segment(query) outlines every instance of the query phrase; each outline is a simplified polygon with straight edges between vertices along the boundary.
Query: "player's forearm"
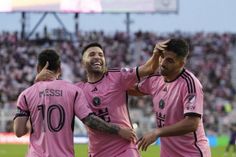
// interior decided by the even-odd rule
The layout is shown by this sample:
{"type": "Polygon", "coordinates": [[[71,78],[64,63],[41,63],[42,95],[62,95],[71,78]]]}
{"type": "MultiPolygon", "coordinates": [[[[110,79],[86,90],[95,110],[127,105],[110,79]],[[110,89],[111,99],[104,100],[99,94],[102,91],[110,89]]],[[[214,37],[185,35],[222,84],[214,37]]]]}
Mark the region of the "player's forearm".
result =
{"type": "Polygon", "coordinates": [[[14,125],[13,129],[15,134],[17,137],[21,137],[28,133],[28,129],[25,125],[25,127],[19,126],[14,125]]]}
{"type": "Polygon", "coordinates": [[[86,125],[91,128],[99,131],[106,132],[112,134],[118,134],[119,130],[120,130],[119,126],[114,125],[106,122],[101,119],[98,117],[94,115],[90,115],[88,116],[82,120],[84,123],[86,125]]]}
{"type": "Polygon", "coordinates": [[[153,54],[149,60],[143,65],[142,64],[139,68],[139,76],[142,77],[150,75],[154,73],[158,67],[159,65],[159,56],[161,56],[157,53],[153,53],[153,54]]]}
{"type": "Polygon", "coordinates": [[[19,137],[23,136],[29,132],[30,128],[29,124],[28,123],[31,123],[29,122],[27,123],[28,119],[28,117],[23,116],[21,117],[16,117],[13,122],[13,129],[16,136],[19,137]]]}
{"type": "Polygon", "coordinates": [[[161,137],[174,136],[178,136],[186,134],[192,132],[196,131],[196,129],[197,129],[200,118],[196,117],[192,118],[186,118],[182,120],[175,124],[168,126],[163,127],[156,130],[156,132],[157,136],[161,137]]]}
{"type": "Polygon", "coordinates": [[[136,85],[128,89],[128,95],[137,96],[144,96],[148,94],[143,93],[138,90],[138,86],[136,83],[136,85]]]}

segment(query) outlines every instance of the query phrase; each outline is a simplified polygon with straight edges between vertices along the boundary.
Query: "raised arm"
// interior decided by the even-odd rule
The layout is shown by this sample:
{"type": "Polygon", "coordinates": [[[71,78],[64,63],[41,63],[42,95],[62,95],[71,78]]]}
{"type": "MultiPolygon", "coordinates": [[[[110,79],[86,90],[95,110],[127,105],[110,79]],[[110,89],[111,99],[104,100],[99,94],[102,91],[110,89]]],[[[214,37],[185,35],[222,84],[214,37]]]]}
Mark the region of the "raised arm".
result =
{"type": "Polygon", "coordinates": [[[143,93],[138,90],[138,84],[137,84],[132,87],[128,89],[128,95],[135,96],[144,96],[148,94],[143,93]]]}
{"type": "Polygon", "coordinates": [[[123,128],[113,124],[109,123],[108,123],[104,121],[98,117],[92,114],[89,115],[83,119],[82,120],[83,123],[89,127],[96,130],[109,133],[112,134],[116,134],[129,141],[131,141],[135,142],[137,138],[136,137],[135,131],[131,128],[123,128]]]}
{"type": "Polygon", "coordinates": [[[156,71],[159,66],[159,58],[162,52],[163,51],[164,51],[166,47],[166,43],[170,42],[168,41],[170,40],[165,40],[167,41],[161,42],[156,44],[151,57],[145,64],[140,66],[139,69],[139,75],[140,77],[147,76],[152,74],[156,71]]]}

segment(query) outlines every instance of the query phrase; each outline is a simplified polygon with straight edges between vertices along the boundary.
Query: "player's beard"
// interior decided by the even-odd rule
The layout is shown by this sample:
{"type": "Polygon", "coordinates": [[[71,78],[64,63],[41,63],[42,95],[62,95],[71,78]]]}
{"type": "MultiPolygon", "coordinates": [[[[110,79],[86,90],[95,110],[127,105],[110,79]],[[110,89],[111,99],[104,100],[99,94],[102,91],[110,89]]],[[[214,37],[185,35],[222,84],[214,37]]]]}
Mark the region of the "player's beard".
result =
{"type": "Polygon", "coordinates": [[[87,66],[87,70],[90,74],[103,75],[106,71],[106,67],[103,63],[101,66],[98,66],[90,64],[87,66]]]}
{"type": "Polygon", "coordinates": [[[89,73],[91,73],[95,74],[100,75],[105,73],[105,67],[103,67],[98,69],[92,68],[89,69],[89,73]]]}
{"type": "Polygon", "coordinates": [[[159,71],[162,76],[168,76],[169,72],[169,70],[167,68],[160,66],[159,71]]]}

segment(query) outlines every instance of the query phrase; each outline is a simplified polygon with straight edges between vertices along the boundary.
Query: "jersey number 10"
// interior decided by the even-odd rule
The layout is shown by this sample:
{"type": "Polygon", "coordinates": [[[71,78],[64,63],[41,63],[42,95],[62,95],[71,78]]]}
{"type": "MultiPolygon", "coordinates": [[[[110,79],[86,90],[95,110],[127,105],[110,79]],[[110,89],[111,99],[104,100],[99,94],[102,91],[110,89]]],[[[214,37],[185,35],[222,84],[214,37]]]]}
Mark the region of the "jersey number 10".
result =
{"type": "Polygon", "coordinates": [[[45,109],[45,104],[42,104],[37,106],[39,112],[41,112],[42,117],[43,121],[43,123],[42,121],[43,126],[42,128],[45,133],[46,125],[47,124],[48,129],[52,132],[58,132],[63,128],[65,121],[65,112],[62,106],[58,104],[54,104],[49,106],[48,109],[45,109]],[[56,116],[52,117],[52,113],[54,112],[58,112],[59,114],[59,116],[55,117],[56,116]],[[55,121],[55,119],[59,119],[58,123],[57,121],[57,125],[56,127],[54,123],[53,125],[53,121],[55,121]],[[47,122],[45,125],[45,121],[47,122]]]}

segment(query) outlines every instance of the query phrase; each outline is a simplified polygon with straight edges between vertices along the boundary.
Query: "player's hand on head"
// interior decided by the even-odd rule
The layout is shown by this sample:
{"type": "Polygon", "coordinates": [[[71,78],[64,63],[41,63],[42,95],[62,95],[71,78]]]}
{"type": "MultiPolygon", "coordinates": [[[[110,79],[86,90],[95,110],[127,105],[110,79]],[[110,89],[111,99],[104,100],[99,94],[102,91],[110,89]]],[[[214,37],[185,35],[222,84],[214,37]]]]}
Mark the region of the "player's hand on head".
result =
{"type": "Polygon", "coordinates": [[[51,71],[47,69],[49,65],[49,64],[47,61],[45,65],[43,68],[40,72],[40,73],[37,74],[35,80],[35,82],[43,81],[50,80],[54,77],[54,73],[51,71]]]}
{"type": "Polygon", "coordinates": [[[156,54],[161,55],[161,52],[164,51],[167,46],[166,44],[171,40],[169,39],[167,40],[166,40],[162,42],[157,43],[154,48],[153,53],[156,54]]]}
{"type": "Polygon", "coordinates": [[[149,146],[156,141],[158,137],[155,131],[151,132],[146,134],[135,143],[138,144],[138,148],[139,150],[141,149],[142,151],[146,151],[149,146]]]}
{"type": "Polygon", "coordinates": [[[130,128],[123,128],[121,127],[118,133],[119,135],[120,136],[125,139],[134,143],[137,141],[137,137],[135,132],[134,129],[130,128]]]}

